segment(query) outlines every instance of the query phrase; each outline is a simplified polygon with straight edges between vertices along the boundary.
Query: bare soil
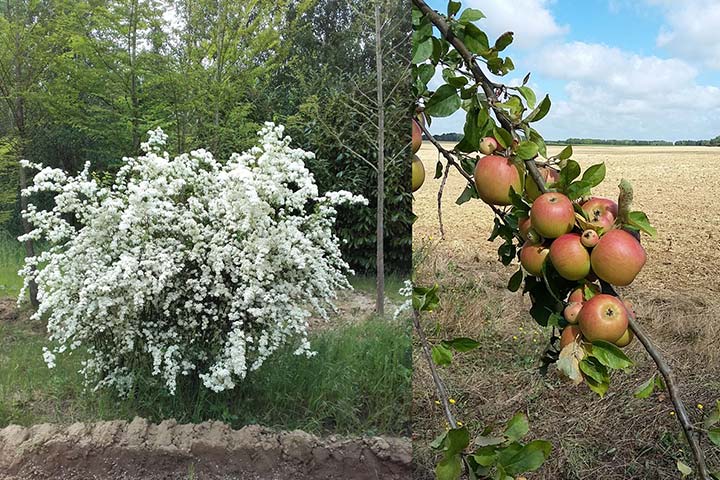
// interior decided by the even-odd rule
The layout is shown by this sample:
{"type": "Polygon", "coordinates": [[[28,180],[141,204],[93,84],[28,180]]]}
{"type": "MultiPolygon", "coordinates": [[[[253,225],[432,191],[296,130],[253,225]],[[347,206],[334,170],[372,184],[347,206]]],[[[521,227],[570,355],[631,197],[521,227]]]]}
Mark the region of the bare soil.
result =
{"type": "Polygon", "coordinates": [[[67,426],[43,424],[28,428],[12,425],[0,430],[0,480],[61,479],[73,480],[98,479],[139,480],[200,479],[204,480],[347,479],[352,480],[401,479],[410,478],[411,446],[408,439],[383,437],[343,438],[336,436],[320,438],[302,431],[278,432],[258,426],[248,426],[236,431],[221,422],[207,422],[200,424],[178,424],[172,419],[153,425],[138,417],[131,422],[119,421],[100,422],[91,424],[77,423],[67,426]]]}

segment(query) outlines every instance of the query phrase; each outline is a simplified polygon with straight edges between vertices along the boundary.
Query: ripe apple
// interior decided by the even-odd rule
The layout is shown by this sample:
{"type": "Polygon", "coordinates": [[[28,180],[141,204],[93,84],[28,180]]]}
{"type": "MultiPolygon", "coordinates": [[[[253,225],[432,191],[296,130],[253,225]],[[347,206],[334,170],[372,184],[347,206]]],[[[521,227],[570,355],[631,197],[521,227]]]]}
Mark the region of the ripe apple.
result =
{"type": "Polygon", "coordinates": [[[588,229],[583,232],[582,237],[582,242],[585,247],[589,248],[593,248],[597,244],[599,240],[599,236],[596,230],[588,229]]]}
{"type": "MultiPolygon", "coordinates": [[[[541,195],[540,191],[532,177],[528,175],[525,181],[525,191],[528,199],[533,201],[541,195]]],[[[559,178],[559,173],[554,169],[547,167],[538,167],[546,186],[557,181],[559,178]]]]}
{"type": "Polygon", "coordinates": [[[586,301],[584,294],[584,290],[586,287],[592,291],[595,295],[601,292],[598,286],[592,283],[586,282],[583,286],[576,289],[572,291],[568,299],[568,303],[582,303],[586,301]]]}
{"type": "Polygon", "coordinates": [[[578,337],[582,338],[582,333],[580,329],[577,325],[569,325],[563,329],[560,340],[560,348],[561,350],[566,346],[574,342],[578,337]]]}
{"type": "Polygon", "coordinates": [[[628,314],[625,305],[616,297],[606,294],[598,294],[585,303],[578,317],[578,323],[583,334],[589,341],[602,340],[613,343],[619,340],[628,328],[628,314]]]}
{"type": "Polygon", "coordinates": [[[528,233],[531,228],[531,222],[529,217],[523,217],[519,220],[518,225],[520,236],[525,240],[529,239],[528,238],[528,233]]]}
{"type": "Polygon", "coordinates": [[[540,196],[533,202],[530,212],[530,217],[533,228],[542,236],[546,238],[556,238],[572,230],[575,223],[575,213],[572,203],[567,196],[556,192],[549,192],[540,196]]]}
{"type": "Polygon", "coordinates": [[[548,247],[541,245],[537,245],[526,242],[520,250],[520,255],[519,255],[521,264],[528,273],[534,276],[542,276],[542,266],[549,252],[548,247]]]}
{"type": "Polygon", "coordinates": [[[630,344],[634,338],[634,334],[633,334],[631,329],[629,327],[625,332],[618,340],[614,342],[616,346],[620,347],[624,347],[630,344]]]}
{"type": "Polygon", "coordinates": [[[425,170],[423,164],[421,160],[417,155],[413,155],[412,164],[412,191],[414,192],[418,190],[423,184],[425,179],[425,170]]]}
{"type": "Polygon", "coordinates": [[[610,199],[597,197],[593,197],[582,204],[582,209],[587,215],[590,222],[602,227],[605,230],[609,229],[614,223],[618,213],[618,206],[616,202],[610,199]]]}
{"type": "Polygon", "coordinates": [[[412,119],[412,154],[416,153],[422,146],[422,131],[416,119],[412,119]]]}
{"type": "Polygon", "coordinates": [[[484,137],[481,141],[479,145],[479,150],[482,154],[486,155],[490,155],[496,151],[498,147],[498,143],[496,139],[492,137],[484,137]]]}
{"type": "Polygon", "coordinates": [[[593,248],[591,256],[592,269],[599,278],[611,284],[619,286],[627,286],[633,281],[646,262],[646,253],[638,240],[631,234],[623,230],[613,229],[601,236],[597,245],[593,248]]]}
{"type": "Polygon", "coordinates": [[[511,205],[511,200],[509,193],[511,186],[517,194],[521,192],[522,184],[520,173],[517,168],[508,158],[497,155],[489,155],[483,157],[477,162],[474,172],[474,179],[477,191],[481,199],[485,202],[492,205],[511,205]]]}
{"type": "Polygon", "coordinates": [[[583,305],[582,303],[575,302],[567,305],[564,310],[563,313],[564,318],[571,324],[577,324],[577,318],[581,310],[583,305]]]}
{"type": "Polygon", "coordinates": [[[570,280],[579,280],[584,278],[590,272],[590,256],[587,250],[581,243],[581,236],[576,233],[568,233],[559,237],[553,241],[550,247],[550,261],[557,272],[564,278],[570,280]]]}

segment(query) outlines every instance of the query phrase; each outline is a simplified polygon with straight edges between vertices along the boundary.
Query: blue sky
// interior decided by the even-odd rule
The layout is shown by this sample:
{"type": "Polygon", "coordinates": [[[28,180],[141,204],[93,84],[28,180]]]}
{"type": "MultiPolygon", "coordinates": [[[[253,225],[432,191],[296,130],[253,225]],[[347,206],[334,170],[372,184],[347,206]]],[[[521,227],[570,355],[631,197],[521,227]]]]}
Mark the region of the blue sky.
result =
{"type": "MultiPolygon", "coordinates": [[[[537,125],[547,140],[580,137],[627,139],[707,139],[720,135],[720,0],[714,0],[562,0],[466,0],[462,6],[481,9],[487,17],[477,23],[492,39],[506,30],[515,31],[515,43],[505,51],[514,61],[517,69],[502,79],[506,83],[518,82],[528,71],[532,72],[530,85],[539,96],[548,92],[553,103],[550,114],[537,125]]],[[[432,129],[435,133],[462,131],[463,116],[459,113],[451,117],[435,120],[432,129]]],[[[428,4],[441,11],[446,11],[446,1],[430,0],[428,4]]]]}

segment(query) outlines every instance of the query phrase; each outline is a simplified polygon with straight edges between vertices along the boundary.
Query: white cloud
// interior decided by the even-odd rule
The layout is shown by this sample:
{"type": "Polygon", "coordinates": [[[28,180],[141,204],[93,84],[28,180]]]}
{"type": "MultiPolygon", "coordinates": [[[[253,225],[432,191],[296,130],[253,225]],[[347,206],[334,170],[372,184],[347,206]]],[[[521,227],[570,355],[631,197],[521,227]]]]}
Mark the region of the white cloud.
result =
{"type": "Polygon", "coordinates": [[[569,27],[558,25],[548,8],[551,1],[547,0],[471,0],[465,3],[465,6],[479,9],[488,17],[480,22],[479,26],[485,30],[491,42],[505,31],[513,31],[515,34],[513,46],[524,49],[536,47],[548,39],[563,35],[569,31],[569,27]]]}
{"type": "Polygon", "coordinates": [[[556,102],[549,115],[541,124],[547,138],[582,137],[653,139],[711,138],[720,133],[717,129],[720,124],[720,88],[697,84],[697,70],[680,59],[664,59],[653,56],[642,56],[604,45],[574,42],[545,48],[535,57],[533,70],[549,78],[567,81],[564,88],[567,99],[556,102]]]}
{"type": "Polygon", "coordinates": [[[658,46],[666,49],[674,55],[678,55],[691,61],[696,61],[714,69],[720,69],[720,3],[716,0],[686,0],[681,2],[666,0],[647,0],[651,4],[660,6],[664,11],[665,23],[661,28],[656,40],[658,46]]]}

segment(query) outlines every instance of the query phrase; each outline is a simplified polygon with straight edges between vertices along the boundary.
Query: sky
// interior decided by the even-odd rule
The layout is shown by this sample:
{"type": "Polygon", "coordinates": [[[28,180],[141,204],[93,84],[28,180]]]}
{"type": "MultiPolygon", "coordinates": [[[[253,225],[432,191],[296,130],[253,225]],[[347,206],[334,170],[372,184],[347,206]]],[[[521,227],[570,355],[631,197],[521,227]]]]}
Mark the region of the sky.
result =
{"type": "MultiPolygon", "coordinates": [[[[488,35],[491,42],[504,31],[514,31],[516,41],[504,52],[513,59],[516,69],[500,80],[510,85],[519,83],[526,73],[531,72],[529,85],[540,99],[547,92],[553,104],[547,117],[534,125],[546,139],[586,138],[659,140],[708,139],[720,135],[720,0],[465,0],[462,6],[480,9],[488,17],[476,22],[488,35]]],[[[464,121],[463,111],[450,117],[433,120],[432,133],[461,132],[464,121]]],[[[428,0],[429,5],[442,12],[446,12],[447,0],[428,0]]],[[[442,81],[437,74],[430,87],[439,86],[442,81]]]]}

